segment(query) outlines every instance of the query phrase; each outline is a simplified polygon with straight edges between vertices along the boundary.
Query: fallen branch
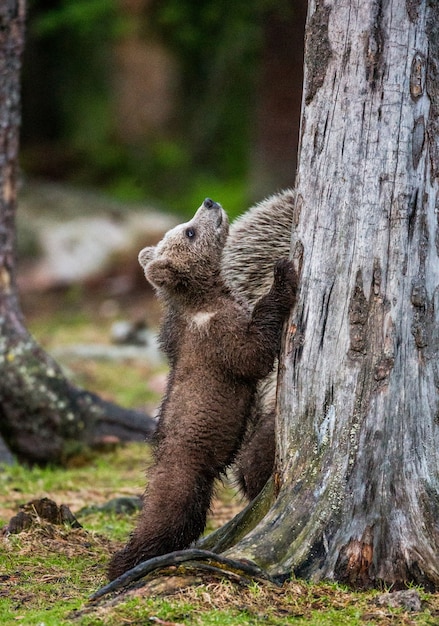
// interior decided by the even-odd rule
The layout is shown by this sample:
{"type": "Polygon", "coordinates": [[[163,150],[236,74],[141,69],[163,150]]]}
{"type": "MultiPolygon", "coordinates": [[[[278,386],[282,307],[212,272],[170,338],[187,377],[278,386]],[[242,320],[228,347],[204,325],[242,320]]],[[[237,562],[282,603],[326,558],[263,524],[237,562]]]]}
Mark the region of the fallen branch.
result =
{"type": "Polygon", "coordinates": [[[176,551],[147,560],[129,570],[97,591],[91,596],[90,600],[95,601],[110,593],[117,591],[138,580],[151,572],[169,567],[183,565],[190,566],[195,561],[197,567],[234,578],[244,578],[264,580],[277,585],[276,581],[254,563],[247,561],[237,561],[206,550],[194,549],[176,551]]]}
{"type": "Polygon", "coordinates": [[[0,433],[5,449],[0,448],[0,460],[8,462],[8,450],[20,459],[32,463],[63,463],[73,451],[82,446],[95,447],[109,442],[142,441],[151,439],[156,427],[156,420],[139,411],[126,409],[104,399],[95,394],[77,387],[68,381],[59,365],[36,343],[23,326],[14,327],[11,321],[1,317],[2,308],[0,299],[0,433]]]}

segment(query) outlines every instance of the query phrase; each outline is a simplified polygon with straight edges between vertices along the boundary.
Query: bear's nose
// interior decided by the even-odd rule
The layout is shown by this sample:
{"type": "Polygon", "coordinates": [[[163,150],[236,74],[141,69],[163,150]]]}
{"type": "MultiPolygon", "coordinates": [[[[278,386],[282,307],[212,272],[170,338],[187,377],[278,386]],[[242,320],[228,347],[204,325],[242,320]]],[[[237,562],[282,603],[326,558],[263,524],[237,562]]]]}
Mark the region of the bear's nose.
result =
{"type": "Polygon", "coordinates": [[[220,205],[211,199],[210,198],[206,198],[204,201],[204,206],[208,209],[219,209],[220,207],[220,205]]]}

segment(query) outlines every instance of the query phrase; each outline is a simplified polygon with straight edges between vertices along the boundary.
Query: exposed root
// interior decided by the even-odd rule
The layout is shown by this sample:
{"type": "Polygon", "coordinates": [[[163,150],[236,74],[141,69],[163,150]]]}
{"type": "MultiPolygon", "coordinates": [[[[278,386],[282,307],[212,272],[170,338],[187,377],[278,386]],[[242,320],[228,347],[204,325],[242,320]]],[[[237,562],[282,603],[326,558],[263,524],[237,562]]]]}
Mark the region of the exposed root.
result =
{"type": "Polygon", "coordinates": [[[91,596],[90,600],[95,601],[108,594],[119,590],[138,580],[151,572],[174,566],[179,566],[184,564],[186,572],[190,569],[201,569],[218,574],[241,584],[247,584],[251,580],[263,580],[276,584],[276,581],[254,563],[249,561],[239,561],[228,558],[209,551],[197,549],[187,549],[173,552],[144,561],[98,590],[91,596]]]}

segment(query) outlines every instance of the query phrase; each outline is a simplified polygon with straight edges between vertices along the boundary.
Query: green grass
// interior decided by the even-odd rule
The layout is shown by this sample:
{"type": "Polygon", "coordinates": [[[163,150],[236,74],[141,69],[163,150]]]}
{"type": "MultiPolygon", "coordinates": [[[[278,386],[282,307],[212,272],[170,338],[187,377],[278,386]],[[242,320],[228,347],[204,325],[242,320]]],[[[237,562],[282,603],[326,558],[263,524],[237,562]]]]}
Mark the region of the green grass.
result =
{"type": "MultiPolygon", "coordinates": [[[[433,625],[439,623],[439,596],[422,594],[426,604],[420,613],[414,614],[375,605],[377,592],[353,592],[338,584],[312,584],[301,581],[290,581],[280,588],[253,582],[247,586],[236,586],[229,581],[183,572],[184,578],[162,576],[150,579],[144,588],[134,590],[114,603],[105,599],[99,604],[88,604],[87,600],[94,591],[106,582],[106,566],[111,555],[127,537],[135,522],[135,516],[104,512],[90,507],[117,496],[139,493],[143,487],[143,469],[147,463],[148,447],[142,444],[130,444],[99,456],[95,454],[80,467],[32,469],[17,465],[0,470],[0,486],[1,518],[4,525],[20,504],[35,498],[50,497],[58,503],[68,504],[81,522],[83,529],[59,527],[43,522],[20,534],[2,538],[0,545],[0,624],[52,625],[77,624],[81,626],[163,623],[193,625],[249,626],[255,624],[270,626],[292,625],[343,626],[433,625]],[[79,513],[84,506],[88,506],[87,513],[79,513]]],[[[228,506],[233,500],[229,490],[220,491],[221,504],[228,506]]]]}
{"type": "Polygon", "coordinates": [[[6,521],[5,516],[17,505],[35,497],[49,497],[57,501],[62,497],[70,507],[76,510],[91,503],[100,503],[121,495],[134,495],[142,492],[144,487],[144,471],[151,459],[149,446],[144,443],[123,445],[110,452],[104,453],[90,453],[89,457],[78,457],[71,460],[73,466],[66,469],[61,467],[42,467],[34,466],[30,468],[17,464],[0,470],[0,520],[6,521]]]}
{"type": "Polygon", "coordinates": [[[66,619],[67,614],[83,604],[84,594],[96,584],[104,581],[104,571],[107,554],[95,540],[88,541],[86,534],[82,533],[82,544],[70,541],[69,536],[76,534],[66,530],[64,538],[60,538],[51,540],[34,531],[10,537],[7,541],[7,547],[1,549],[1,575],[4,586],[8,586],[8,596],[0,600],[0,624],[41,624],[50,625],[69,623],[66,619]]]}

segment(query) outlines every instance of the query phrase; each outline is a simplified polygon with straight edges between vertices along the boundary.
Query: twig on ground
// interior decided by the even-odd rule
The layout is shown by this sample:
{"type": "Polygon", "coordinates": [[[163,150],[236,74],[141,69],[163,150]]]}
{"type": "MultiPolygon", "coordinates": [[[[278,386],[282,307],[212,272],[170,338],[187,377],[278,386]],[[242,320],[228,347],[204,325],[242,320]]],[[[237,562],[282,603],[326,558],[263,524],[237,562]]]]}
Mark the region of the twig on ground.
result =
{"type": "Polygon", "coordinates": [[[153,571],[184,564],[188,567],[192,566],[207,569],[242,582],[247,578],[254,579],[260,579],[277,584],[266,572],[250,561],[237,561],[209,551],[197,549],[187,549],[173,552],[144,561],[98,590],[91,596],[90,600],[95,601],[109,593],[117,591],[153,571]]]}

